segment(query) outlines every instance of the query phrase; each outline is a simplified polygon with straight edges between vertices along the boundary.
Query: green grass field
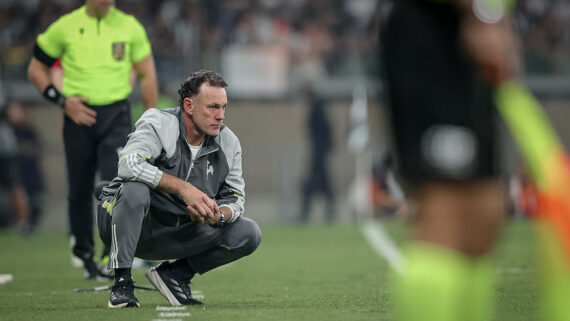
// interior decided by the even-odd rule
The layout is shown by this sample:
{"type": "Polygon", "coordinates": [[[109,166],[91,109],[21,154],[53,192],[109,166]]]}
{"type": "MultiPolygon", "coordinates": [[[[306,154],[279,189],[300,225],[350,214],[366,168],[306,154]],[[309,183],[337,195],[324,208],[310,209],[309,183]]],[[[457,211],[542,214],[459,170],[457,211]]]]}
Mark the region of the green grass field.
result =
{"type": "MultiPolygon", "coordinates": [[[[26,239],[11,231],[0,231],[0,274],[13,274],[13,281],[0,286],[0,320],[79,320],[83,321],[98,320],[215,320],[392,320],[393,298],[389,286],[390,268],[368,245],[356,225],[262,226],[264,237],[259,249],[249,257],[195,278],[192,286],[193,290],[202,290],[205,305],[172,312],[160,311],[156,306],[167,306],[168,302],[159,293],[139,290],[135,292],[141,304],[141,309],[107,309],[108,292],[92,293],[73,293],[73,288],[88,288],[108,284],[82,279],[82,270],[71,267],[67,239],[62,231],[45,231],[26,239]]],[[[497,306],[495,320],[536,320],[535,272],[532,254],[533,243],[531,229],[527,221],[517,220],[506,224],[497,251],[497,306]]],[[[405,237],[406,229],[401,222],[386,222],[387,229],[399,244],[405,237]]],[[[135,282],[142,285],[150,285],[144,276],[144,270],[136,270],[134,274],[135,282]]]]}

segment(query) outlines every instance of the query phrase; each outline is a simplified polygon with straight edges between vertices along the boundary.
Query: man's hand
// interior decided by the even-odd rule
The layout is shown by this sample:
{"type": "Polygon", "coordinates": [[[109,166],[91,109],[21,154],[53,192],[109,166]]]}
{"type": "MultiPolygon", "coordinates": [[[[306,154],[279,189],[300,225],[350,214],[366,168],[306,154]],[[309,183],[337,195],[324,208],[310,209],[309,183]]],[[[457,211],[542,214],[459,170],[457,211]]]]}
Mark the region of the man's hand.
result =
{"type": "MultiPolygon", "coordinates": [[[[232,217],[232,213],[230,209],[226,207],[218,207],[216,202],[205,195],[204,195],[202,199],[204,203],[208,203],[212,202],[216,209],[211,212],[213,212],[213,216],[198,214],[200,215],[192,215],[192,217],[196,217],[196,219],[193,218],[193,221],[197,221],[212,225],[220,222],[222,213],[224,216],[224,220],[225,222],[229,221],[232,217]]],[[[193,212],[195,209],[188,206],[189,211],[193,212]]]]}
{"type": "MultiPolygon", "coordinates": [[[[164,172],[157,187],[160,190],[172,194],[179,195],[185,203],[189,212],[192,221],[209,224],[217,223],[220,219],[221,213],[216,201],[210,198],[200,190],[188,182],[164,172]]],[[[231,213],[229,216],[224,212],[226,219],[227,220],[231,218],[231,213]]]]}
{"type": "Polygon", "coordinates": [[[462,40],[467,53],[481,68],[486,79],[493,85],[498,87],[502,83],[512,77],[514,66],[513,61],[516,61],[515,39],[512,29],[508,21],[504,19],[496,23],[486,23],[482,22],[473,16],[468,16],[464,21],[462,28],[462,40]]]}
{"type": "Polygon", "coordinates": [[[215,220],[217,214],[219,218],[219,209],[216,202],[210,198],[204,193],[192,186],[192,187],[180,193],[181,196],[187,205],[187,208],[193,221],[209,224],[215,220]]]}
{"type": "Polygon", "coordinates": [[[96,123],[96,119],[97,113],[92,109],[86,106],[87,99],[83,98],[79,96],[71,96],[66,98],[64,109],[64,113],[71,118],[74,123],[81,126],[86,126],[90,127],[96,123]]]}

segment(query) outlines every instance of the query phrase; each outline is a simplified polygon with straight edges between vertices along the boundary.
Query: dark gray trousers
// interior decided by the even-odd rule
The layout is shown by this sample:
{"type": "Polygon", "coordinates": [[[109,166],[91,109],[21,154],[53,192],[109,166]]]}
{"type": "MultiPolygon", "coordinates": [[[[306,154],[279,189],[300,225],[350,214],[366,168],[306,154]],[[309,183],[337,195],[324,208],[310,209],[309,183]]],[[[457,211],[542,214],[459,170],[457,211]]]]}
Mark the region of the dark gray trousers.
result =
{"type": "Polygon", "coordinates": [[[135,256],[143,259],[158,260],[186,259],[195,271],[201,274],[217,267],[234,261],[255,251],[261,240],[261,232],[257,223],[248,218],[242,217],[230,224],[226,224],[220,227],[211,226],[207,224],[190,221],[186,216],[172,214],[173,207],[168,209],[164,208],[151,207],[151,189],[146,185],[139,182],[125,182],[113,198],[103,199],[98,203],[98,226],[102,241],[111,248],[109,268],[130,268],[135,256]],[[108,204],[114,204],[111,212],[101,206],[106,200],[108,204]]]}

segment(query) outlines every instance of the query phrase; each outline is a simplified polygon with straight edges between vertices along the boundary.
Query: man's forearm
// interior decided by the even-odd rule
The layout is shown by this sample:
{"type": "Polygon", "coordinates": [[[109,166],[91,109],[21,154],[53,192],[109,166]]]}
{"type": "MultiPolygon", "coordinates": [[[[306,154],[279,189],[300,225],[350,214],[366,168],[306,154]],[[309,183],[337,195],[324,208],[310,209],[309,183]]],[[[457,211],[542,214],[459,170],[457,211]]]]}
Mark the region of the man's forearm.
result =
{"type": "Polygon", "coordinates": [[[144,109],[145,111],[149,108],[155,107],[157,106],[158,96],[157,90],[156,75],[145,75],[141,80],[141,92],[144,109]]]}
{"type": "Polygon", "coordinates": [[[157,187],[161,191],[180,196],[186,205],[192,220],[209,224],[216,223],[220,215],[219,209],[215,201],[210,198],[204,193],[190,183],[179,178],[165,173],[164,172],[157,187]]]}
{"type": "Polygon", "coordinates": [[[154,60],[151,54],[150,56],[135,64],[134,65],[137,76],[140,79],[141,93],[144,109],[146,110],[149,108],[156,107],[158,99],[158,92],[157,79],[154,60]]]}
{"type": "Polygon", "coordinates": [[[50,73],[49,67],[48,67],[35,58],[32,58],[28,67],[27,75],[29,79],[39,92],[43,93],[47,87],[51,84],[50,73]]]}
{"type": "Polygon", "coordinates": [[[163,173],[158,185],[157,184],[157,189],[166,193],[180,195],[184,189],[191,188],[196,188],[188,182],[183,180],[179,178],[166,173],[163,173]]]}

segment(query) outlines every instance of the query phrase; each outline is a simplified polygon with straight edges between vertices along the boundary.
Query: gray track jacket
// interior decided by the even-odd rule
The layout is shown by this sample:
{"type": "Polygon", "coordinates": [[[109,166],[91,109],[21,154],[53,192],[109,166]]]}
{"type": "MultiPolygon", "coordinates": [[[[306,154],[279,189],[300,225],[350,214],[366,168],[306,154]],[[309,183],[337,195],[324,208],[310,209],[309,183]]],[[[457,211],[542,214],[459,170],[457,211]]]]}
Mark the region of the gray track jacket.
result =
{"type": "Polygon", "coordinates": [[[108,195],[114,185],[118,187],[121,181],[139,181],[148,185],[151,189],[151,211],[155,208],[172,214],[189,216],[185,203],[179,196],[161,192],[156,188],[164,172],[187,181],[199,189],[211,198],[216,200],[219,206],[231,208],[232,216],[228,223],[233,222],[244,213],[245,182],[242,176],[242,152],[239,140],[235,134],[226,126],[222,126],[218,136],[206,136],[201,149],[194,162],[191,161],[191,152],[187,142],[184,123],[184,118],[180,107],[161,110],[154,108],[147,110],[135,124],[135,129],[130,135],[127,143],[120,153],[120,158],[118,168],[118,176],[104,193],[108,195]]]}

